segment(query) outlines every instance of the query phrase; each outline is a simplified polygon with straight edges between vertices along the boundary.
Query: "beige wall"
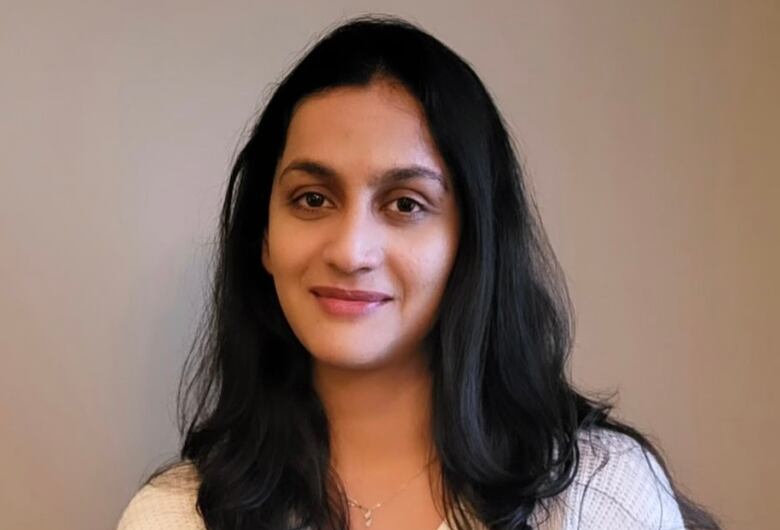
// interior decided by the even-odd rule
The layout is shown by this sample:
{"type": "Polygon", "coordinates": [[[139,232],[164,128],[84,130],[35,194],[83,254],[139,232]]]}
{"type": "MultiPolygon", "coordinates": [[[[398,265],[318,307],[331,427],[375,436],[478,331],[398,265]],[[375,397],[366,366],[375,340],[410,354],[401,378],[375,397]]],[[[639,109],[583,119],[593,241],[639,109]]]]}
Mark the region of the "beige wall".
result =
{"type": "Polygon", "coordinates": [[[250,3],[126,2],[124,8],[107,3],[5,2],[0,19],[0,453],[0,528],[102,529],[111,527],[144,474],[175,451],[174,400],[176,379],[201,305],[206,259],[229,163],[242,130],[264,94],[316,32],[341,17],[373,8],[411,17],[427,27],[474,64],[496,97],[515,132],[534,184],[547,228],[570,281],[579,319],[573,372],[580,385],[599,389],[620,388],[620,413],[659,439],[679,480],[735,529],[772,529],[780,486],[777,452],[780,353],[773,323],[780,316],[779,245],[780,4],[776,2],[657,1],[525,2],[368,2],[250,3]]]}

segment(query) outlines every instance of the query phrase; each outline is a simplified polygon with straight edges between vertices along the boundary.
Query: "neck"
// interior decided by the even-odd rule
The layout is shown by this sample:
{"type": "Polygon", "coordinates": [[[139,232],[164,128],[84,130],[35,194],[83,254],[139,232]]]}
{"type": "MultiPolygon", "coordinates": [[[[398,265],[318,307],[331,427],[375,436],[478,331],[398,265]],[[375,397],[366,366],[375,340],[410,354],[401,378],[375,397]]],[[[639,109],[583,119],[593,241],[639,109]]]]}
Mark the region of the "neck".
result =
{"type": "Polygon", "coordinates": [[[355,481],[383,476],[408,475],[420,470],[431,457],[431,375],[420,355],[406,363],[369,370],[347,369],[315,362],[313,384],[324,406],[330,424],[332,464],[339,474],[355,481]]]}

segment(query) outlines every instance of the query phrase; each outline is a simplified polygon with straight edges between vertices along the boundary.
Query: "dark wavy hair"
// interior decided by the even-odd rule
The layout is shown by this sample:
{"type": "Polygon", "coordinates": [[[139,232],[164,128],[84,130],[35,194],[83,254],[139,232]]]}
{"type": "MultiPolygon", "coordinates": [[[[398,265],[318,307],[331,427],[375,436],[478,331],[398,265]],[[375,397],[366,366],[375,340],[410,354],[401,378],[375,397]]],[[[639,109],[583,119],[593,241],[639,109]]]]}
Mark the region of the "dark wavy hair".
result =
{"type": "MultiPolygon", "coordinates": [[[[197,506],[209,530],[305,528],[340,529],[348,527],[349,515],[342,486],[330,465],[329,421],[311,382],[312,358],[293,333],[282,312],[271,276],[261,267],[261,243],[267,224],[272,180],[295,106],[308,96],[341,86],[364,86],[382,77],[399,82],[421,103],[433,140],[452,176],[462,222],[460,245],[437,319],[429,335],[433,440],[441,463],[443,502],[450,525],[459,530],[471,528],[463,508],[465,504],[484,525],[496,530],[529,529],[529,517],[537,504],[562,492],[571,484],[579,463],[577,433],[596,426],[629,435],[657,458],[665,472],[669,473],[660,452],[639,431],[611,417],[610,398],[587,397],[575,389],[565,373],[573,335],[573,310],[559,265],[549,245],[506,126],[492,98],[472,67],[444,44],[412,23],[387,15],[364,15],[343,23],[322,37],[276,86],[232,168],[223,207],[210,302],[183,371],[178,394],[179,428],[184,439],[176,462],[160,466],[145,483],[179,464],[193,464],[198,476],[197,506]]],[[[714,518],[672,485],[688,528],[720,528],[714,518]]]]}

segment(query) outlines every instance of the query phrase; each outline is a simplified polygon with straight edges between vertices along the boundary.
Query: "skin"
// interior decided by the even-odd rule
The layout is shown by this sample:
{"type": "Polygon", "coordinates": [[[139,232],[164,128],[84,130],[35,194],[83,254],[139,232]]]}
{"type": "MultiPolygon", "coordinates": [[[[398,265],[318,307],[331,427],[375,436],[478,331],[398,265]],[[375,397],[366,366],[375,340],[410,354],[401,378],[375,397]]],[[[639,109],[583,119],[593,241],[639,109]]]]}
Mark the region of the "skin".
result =
{"type": "MultiPolygon", "coordinates": [[[[367,507],[389,498],[410,478],[418,477],[376,513],[371,529],[400,528],[432,530],[443,520],[437,505],[437,470],[430,437],[430,374],[424,363],[424,339],[434,323],[457,251],[460,229],[458,209],[449,174],[431,138],[420,105],[406,89],[391,80],[377,79],[365,87],[340,87],[302,100],[291,118],[285,148],[275,172],[263,249],[263,266],[272,275],[282,308],[295,334],[314,358],[314,385],[326,409],[331,426],[333,465],[351,497],[367,507]],[[355,318],[338,317],[325,312],[309,289],[316,285],[385,292],[393,297],[372,313],[355,318]],[[441,176],[440,180],[419,175],[399,181],[380,180],[380,176],[399,166],[419,166],[441,176]],[[308,169],[287,168],[305,159],[331,169],[333,174],[327,179],[308,169]],[[432,456],[433,464],[420,476],[432,456]]],[[[351,510],[353,528],[365,528],[359,511],[351,510]]]]}

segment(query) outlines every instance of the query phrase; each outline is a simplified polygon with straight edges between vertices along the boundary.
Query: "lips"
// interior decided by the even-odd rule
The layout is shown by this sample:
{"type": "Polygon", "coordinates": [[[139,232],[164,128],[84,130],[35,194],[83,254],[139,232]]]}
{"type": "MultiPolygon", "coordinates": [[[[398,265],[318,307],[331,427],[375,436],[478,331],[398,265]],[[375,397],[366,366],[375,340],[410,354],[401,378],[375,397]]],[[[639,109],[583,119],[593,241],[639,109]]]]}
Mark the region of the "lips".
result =
{"type": "Polygon", "coordinates": [[[326,286],[316,286],[311,289],[312,293],[319,297],[350,301],[363,302],[380,302],[392,299],[391,295],[384,293],[375,291],[355,290],[349,290],[326,286]]]}
{"type": "Polygon", "coordinates": [[[347,289],[325,286],[318,286],[311,289],[312,294],[314,295],[319,307],[327,314],[340,319],[345,318],[350,319],[361,318],[373,314],[392,300],[391,296],[383,292],[347,289]]]}

